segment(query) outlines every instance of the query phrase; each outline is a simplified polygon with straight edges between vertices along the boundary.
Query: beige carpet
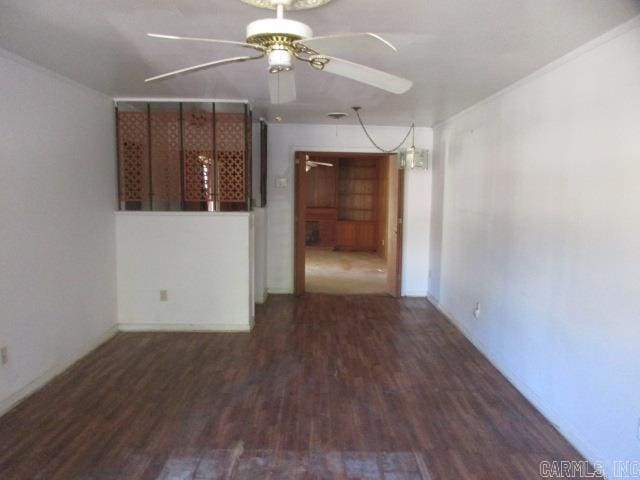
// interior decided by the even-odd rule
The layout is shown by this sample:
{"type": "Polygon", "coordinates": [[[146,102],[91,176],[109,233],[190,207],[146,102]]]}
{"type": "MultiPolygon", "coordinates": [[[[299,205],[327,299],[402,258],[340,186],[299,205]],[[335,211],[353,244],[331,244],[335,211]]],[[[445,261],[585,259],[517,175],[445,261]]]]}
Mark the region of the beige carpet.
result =
{"type": "Polygon", "coordinates": [[[375,254],[363,252],[351,252],[333,251],[306,247],[306,291],[313,293],[344,294],[385,294],[387,278],[385,261],[375,254]]]}

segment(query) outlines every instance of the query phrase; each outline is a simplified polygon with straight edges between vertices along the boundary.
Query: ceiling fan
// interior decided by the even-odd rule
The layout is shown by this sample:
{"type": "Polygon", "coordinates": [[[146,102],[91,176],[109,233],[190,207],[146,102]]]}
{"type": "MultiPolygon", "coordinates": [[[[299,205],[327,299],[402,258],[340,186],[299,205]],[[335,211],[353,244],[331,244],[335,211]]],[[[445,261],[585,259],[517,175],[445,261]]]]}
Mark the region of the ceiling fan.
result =
{"type": "Polygon", "coordinates": [[[233,45],[253,50],[255,54],[217,60],[185,68],[149,78],[144,81],[152,82],[232,63],[239,63],[268,57],[269,87],[271,103],[276,104],[287,103],[296,100],[296,90],[293,59],[307,63],[315,69],[341,76],[396,94],[403,94],[412,87],[412,81],[382,71],[333,56],[333,52],[349,47],[354,47],[375,53],[381,50],[398,52],[396,48],[389,42],[374,33],[352,33],[315,37],[310,27],[303,23],[284,18],[284,10],[294,10],[308,8],[314,8],[327,3],[332,0],[241,0],[246,3],[263,8],[276,9],[277,17],[254,21],[246,27],[246,42],[202,38],[187,37],[149,33],[147,36],[164,39],[233,45]]]}
{"type": "Polygon", "coordinates": [[[305,165],[305,171],[308,172],[313,168],[321,166],[326,167],[333,167],[334,165],[330,163],[314,161],[310,160],[307,159],[305,165]]]}

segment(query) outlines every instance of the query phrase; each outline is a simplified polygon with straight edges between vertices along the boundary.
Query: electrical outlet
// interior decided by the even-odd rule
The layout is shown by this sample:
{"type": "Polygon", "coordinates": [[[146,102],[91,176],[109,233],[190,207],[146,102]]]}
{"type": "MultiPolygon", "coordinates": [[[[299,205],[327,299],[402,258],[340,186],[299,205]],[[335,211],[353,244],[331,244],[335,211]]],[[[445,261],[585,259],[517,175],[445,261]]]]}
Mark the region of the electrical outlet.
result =
{"type": "Polygon", "coordinates": [[[476,306],[473,312],[474,317],[477,319],[480,317],[481,311],[481,306],[479,301],[478,303],[477,301],[476,306]]]}
{"type": "Polygon", "coordinates": [[[8,363],[9,359],[9,355],[8,348],[7,346],[4,346],[0,348],[0,361],[2,365],[6,365],[8,363]]]}
{"type": "Polygon", "coordinates": [[[160,300],[161,302],[165,302],[168,301],[168,291],[166,290],[160,290],[160,300]]]}

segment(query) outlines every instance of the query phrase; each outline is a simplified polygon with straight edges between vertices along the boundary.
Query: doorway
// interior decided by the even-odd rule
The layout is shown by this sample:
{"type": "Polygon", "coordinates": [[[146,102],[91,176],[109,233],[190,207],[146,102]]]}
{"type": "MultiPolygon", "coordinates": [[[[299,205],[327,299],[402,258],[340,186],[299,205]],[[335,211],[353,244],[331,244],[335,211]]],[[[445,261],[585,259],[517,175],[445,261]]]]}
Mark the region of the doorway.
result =
{"type": "Polygon", "coordinates": [[[295,294],[300,295],[306,292],[333,294],[382,294],[400,296],[401,286],[403,179],[395,165],[395,155],[370,153],[320,152],[295,152],[295,241],[294,272],[295,294]]]}

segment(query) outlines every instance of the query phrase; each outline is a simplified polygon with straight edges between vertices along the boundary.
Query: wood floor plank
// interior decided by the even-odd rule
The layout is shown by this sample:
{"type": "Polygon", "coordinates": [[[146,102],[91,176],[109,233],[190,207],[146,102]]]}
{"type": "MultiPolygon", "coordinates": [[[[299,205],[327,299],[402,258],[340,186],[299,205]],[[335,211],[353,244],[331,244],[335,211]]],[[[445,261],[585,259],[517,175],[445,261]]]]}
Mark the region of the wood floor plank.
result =
{"type": "Polygon", "coordinates": [[[295,478],[460,480],[465,479],[537,479],[540,461],[584,460],[524,397],[444,318],[425,300],[369,296],[330,296],[309,294],[303,297],[275,296],[258,308],[255,329],[249,334],[179,333],[120,333],[0,419],[0,479],[86,480],[295,478]]]}

